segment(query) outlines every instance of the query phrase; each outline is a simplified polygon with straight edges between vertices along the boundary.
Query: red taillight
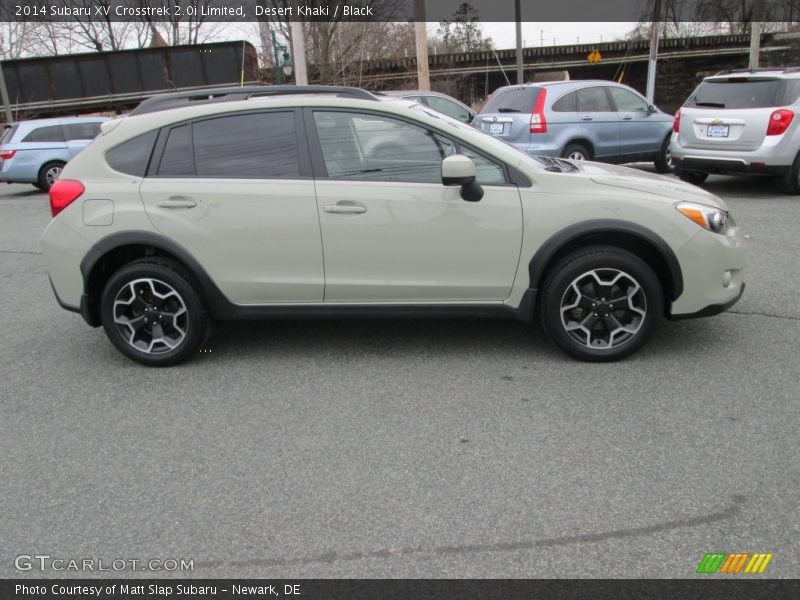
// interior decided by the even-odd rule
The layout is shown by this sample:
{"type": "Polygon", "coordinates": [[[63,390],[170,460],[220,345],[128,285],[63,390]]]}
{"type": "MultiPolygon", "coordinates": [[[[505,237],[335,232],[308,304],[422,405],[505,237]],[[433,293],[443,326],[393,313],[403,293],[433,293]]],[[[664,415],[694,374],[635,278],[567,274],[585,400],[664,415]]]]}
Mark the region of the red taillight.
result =
{"type": "Polygon", "coordinates": [[[58,179],[52,185],[49,191],[50,205],[53,218],[74,201],[82,195],[85,190],[84,186],[81,182],[74,180],[64,180],[58,179]]]}
{"type": "Polygon", "coordinates": [[[6,160],[10,159],[14,157],[16,153],[16,150],[3,150],[5,151],[0,151],[0,160],[6,160]]]}
{"type": "Polygon", "coordinates": [[[675,114],[674,118],[673,127],[673,132],[677,133],[679,132],[680,124],[680,113],[681,113],[680,109],[678,109],[675,114]]]}
{"type": "Polygon", "coordinates": [[[793,119],[794,114],[791,110],[783,109],[777,109],[770,115],[766,135],[781,135],[787,130],[793,119]]]}
{"type": "Polygon", "coordinates": [[[547,133],[547,125],[544,113],[544,108],[546,96],[546,88],[541,88],[531,115],[530,122],[530,133],[547,133]]]}

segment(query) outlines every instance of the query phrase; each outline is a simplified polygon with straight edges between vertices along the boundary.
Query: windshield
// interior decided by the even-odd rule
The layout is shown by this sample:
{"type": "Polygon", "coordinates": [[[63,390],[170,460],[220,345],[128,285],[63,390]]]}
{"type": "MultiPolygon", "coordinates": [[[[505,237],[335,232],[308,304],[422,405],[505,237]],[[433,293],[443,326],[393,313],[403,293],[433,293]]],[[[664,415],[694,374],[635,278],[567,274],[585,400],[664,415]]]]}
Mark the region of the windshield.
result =
{"type": "Polygon", "coordinates": [[[422,112],[441,121],[444,125],[449,126],[457,130],[462,136],[479,138],[481,145],[490,147],[496,149],[501,152],[506,152],[510,149],[518,153],[520,158],[527,163],[541,169],[548,167],[547,162],[540,160],[536,160],[527,153],[504,141],[453,118],[433,110],[420,104],[416,104],[409,107],[422,112]]]}
{"type": "Polygon", "coordinates": [[[685,107],[706,107],[732,109],[755,108],[766,108],[780,106],[785,103],[784,99],[785,81],[779,79],[757,78],[738,78],[707,80],[701,83],[687,101],[685,107]]]}

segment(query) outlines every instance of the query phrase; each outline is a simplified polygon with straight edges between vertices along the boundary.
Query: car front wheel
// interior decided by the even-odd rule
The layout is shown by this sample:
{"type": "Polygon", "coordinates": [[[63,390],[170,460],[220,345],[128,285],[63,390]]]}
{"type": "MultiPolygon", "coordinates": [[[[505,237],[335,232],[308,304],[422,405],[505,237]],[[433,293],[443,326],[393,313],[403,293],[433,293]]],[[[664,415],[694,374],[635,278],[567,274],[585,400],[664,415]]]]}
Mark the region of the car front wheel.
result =
{"type": "Polygon", "coordinates": [[[563,258],[549,273],[542,287],[541,321],[547,335],[562,349],[578,359],[595,362],[616,360],[632,354],[644,345],[651,335],[656,320],[663,312],[663,298],[660,283],[651,268],[642,260],[633,254],[615,247],[596,246],[579,250],[563,258]]]}
{"type": "Polygon", "coordinates": [[[101,299],[101,320],[107,335],[116,348],[126,356],[147,366],[171,366],[184,361],[197,351],[205,336],[208,320],[198,293],[190,282],[190,278],[179,264],[165,259],[154,257],[131,262],[114,273],[104,287],[101,299]]]}

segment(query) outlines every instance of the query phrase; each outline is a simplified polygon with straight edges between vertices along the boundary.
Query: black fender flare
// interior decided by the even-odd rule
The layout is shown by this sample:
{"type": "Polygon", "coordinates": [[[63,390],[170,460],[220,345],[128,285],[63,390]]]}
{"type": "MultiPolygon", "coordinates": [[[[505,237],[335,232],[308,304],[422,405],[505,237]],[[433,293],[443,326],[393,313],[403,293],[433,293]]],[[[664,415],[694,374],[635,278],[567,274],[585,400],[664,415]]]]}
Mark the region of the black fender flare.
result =
{"type": "Polygon", "coordinates": [[[89,250],[80,263],[80,267],[84,284],[84,292],[81,304],[81,312],[88,323],[93,324],[87,317],[91,314],[90,307],[92,300],[89,296],[89,283],[91,274],[103,256],[114,250],[125,246],[138,245],[150,246],[174,257],[185,265],[201,290],[210,312],[214,318],[226,318],[232,311],[234,305],[219,288],[194,256],[185,248],[164,235],[148,231],[133,230],[110,234],[96,242],[89,250]]]}
{"type": "Polygon", "coordinates": [[[634,236],[653,247],[663,259],[667,267],[670,279],[671,289],[670,299],[674,301],[683,293],[683,277],[679,262],[672,249],[659,235],[647,228],[632,222],[613,219],[594,219],[570,225],[548,238],[535,252],[529,263],[530,289],[537,290],[541,282],[542,277],[552,258],[567,244],[586,235],[591,234],[611,235],[621,233],[634,236]]]}

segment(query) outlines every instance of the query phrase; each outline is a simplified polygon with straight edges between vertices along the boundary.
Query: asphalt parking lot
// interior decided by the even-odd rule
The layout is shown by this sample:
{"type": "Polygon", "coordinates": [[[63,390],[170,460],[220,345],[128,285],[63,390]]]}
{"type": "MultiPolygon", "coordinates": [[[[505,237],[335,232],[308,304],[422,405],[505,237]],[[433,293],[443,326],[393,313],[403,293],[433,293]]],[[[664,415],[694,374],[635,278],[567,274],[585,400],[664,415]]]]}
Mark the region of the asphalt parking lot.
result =
{"type": "Polygon", "coordinates": [[[25,554],[112,559],[193,558],[197,577],[691,577],[706,551],[775,553],[765,576],[800,577],[800,472],[798,456],[800,313],[798,278],[800,198],[782,195],[764,181],[714,177],[704,186],[725,198],[748,237],[747,293],[730,312],[712,318],[663,324],[644,351],[621,364],[587,365],[566,358],[536,332],[511,321],[319,321],[228,324],[219,328],[207,351],[182,367],[158,370],[138,366],[115,351],[102,332],[58,307],[48,283],[38,237],[50,218],[46,197],[31,186],[0,185],[0,382],[0,577],[92,575],[14,570],[14,557],[25,554]]]}

